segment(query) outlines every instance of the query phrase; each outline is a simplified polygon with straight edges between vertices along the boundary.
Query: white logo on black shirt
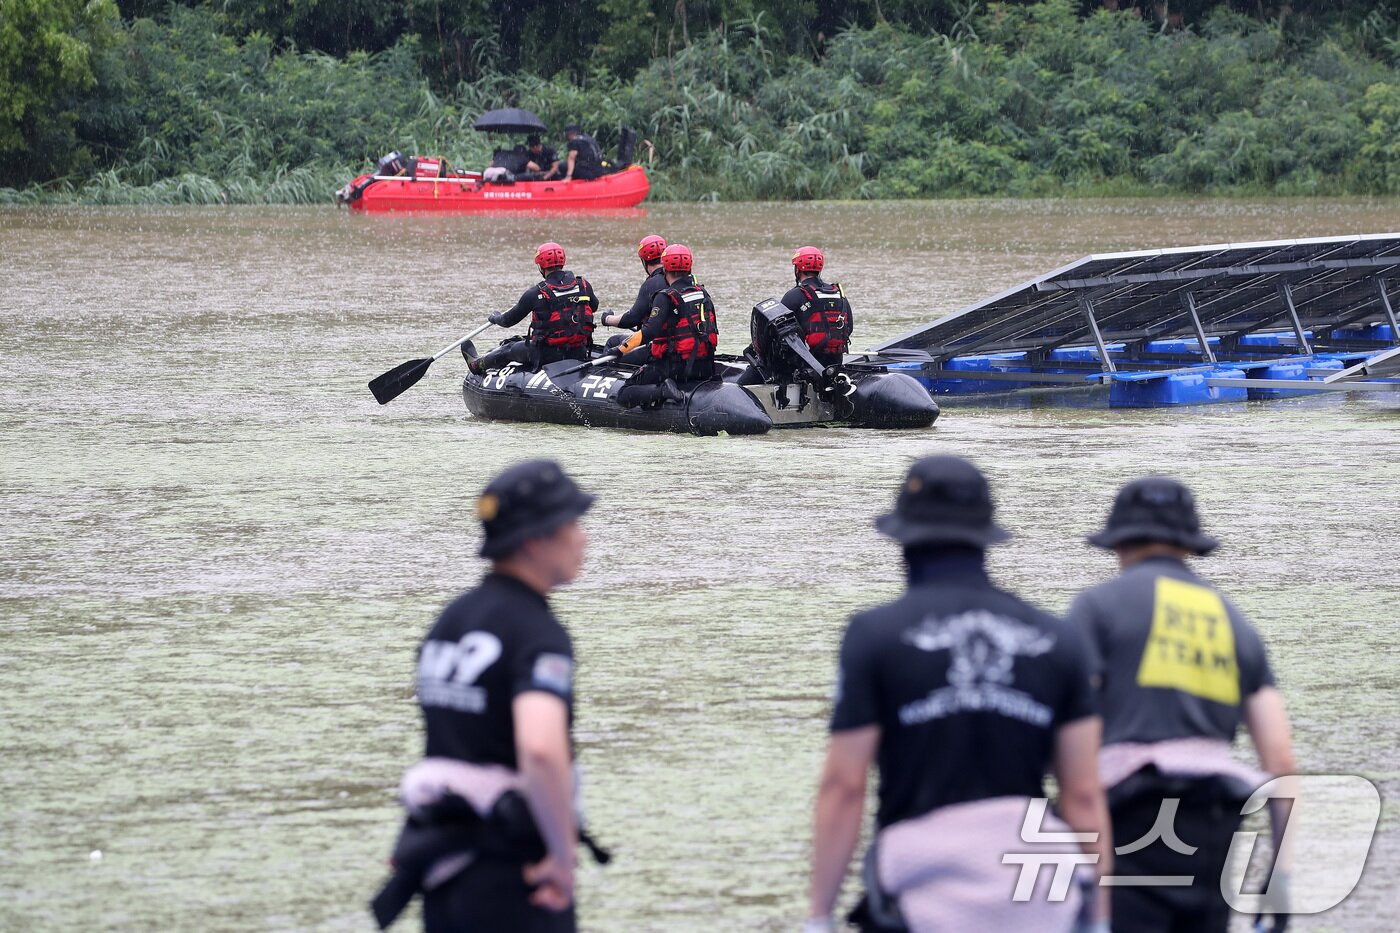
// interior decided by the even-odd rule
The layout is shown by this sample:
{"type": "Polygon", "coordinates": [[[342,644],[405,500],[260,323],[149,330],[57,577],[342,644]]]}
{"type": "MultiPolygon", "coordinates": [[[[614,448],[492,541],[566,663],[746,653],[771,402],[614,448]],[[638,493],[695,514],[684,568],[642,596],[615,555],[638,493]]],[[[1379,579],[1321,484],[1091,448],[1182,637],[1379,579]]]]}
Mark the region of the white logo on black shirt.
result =
{"type": "Polygon", "coordinates": [[[501,640],[489,632],[472,631],[456,642],[430,640],[425,642],[420,653],[418,669],[418,692],[421,705],[445,707],[461,712],[480,713],[486,709],[486,690],[474,684],[480,675],[501,656],[502,650],[501,640]]]}
{"type": "Polygon", "coordinates": [[[935,689],[924,698],[905,705],[899,711],[900,722],[911,726],[963,712],[991,712],[1040,726],[1049,726],[1053,711],[1024,692],[1014,689],[1014,664],[1016,656],[1035,657],[1050,651],[1055,643],[1055,635],[1015,619],[983,610],[971,610],[942,620],[931,616],[903,633],[903,640],[922,651],[952,651],[946,687],[935,689]]]}
{"type": "Polygon", "coordinates": [[[568,656],[554,653],[543,653],[536,659],[532,671],[532,684],[537,687],[566,697],[571,693],[572,677],[572,661],[568,656]]]}

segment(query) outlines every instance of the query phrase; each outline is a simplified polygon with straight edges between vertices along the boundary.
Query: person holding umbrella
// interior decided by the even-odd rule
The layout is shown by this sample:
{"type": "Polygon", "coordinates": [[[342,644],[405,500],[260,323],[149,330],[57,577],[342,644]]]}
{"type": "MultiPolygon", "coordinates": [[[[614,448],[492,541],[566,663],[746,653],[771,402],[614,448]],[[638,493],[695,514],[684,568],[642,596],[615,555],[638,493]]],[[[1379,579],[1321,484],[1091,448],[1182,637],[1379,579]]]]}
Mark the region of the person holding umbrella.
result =
{"type": "Polygon", "coordinates": [[[518,146],[511,150],[497,149],[493,159],[493,166],[503,167],[516,174],[527,172],[547,172],[557,178],[557,158],[553,150],[540,146],[540,135],[548,129],[541,119],[531,111],[519,108],[501,108],[484,112],[473,124],[473,128],[481,132],[503,134],[528,134],[526,148],[518,146]]]}

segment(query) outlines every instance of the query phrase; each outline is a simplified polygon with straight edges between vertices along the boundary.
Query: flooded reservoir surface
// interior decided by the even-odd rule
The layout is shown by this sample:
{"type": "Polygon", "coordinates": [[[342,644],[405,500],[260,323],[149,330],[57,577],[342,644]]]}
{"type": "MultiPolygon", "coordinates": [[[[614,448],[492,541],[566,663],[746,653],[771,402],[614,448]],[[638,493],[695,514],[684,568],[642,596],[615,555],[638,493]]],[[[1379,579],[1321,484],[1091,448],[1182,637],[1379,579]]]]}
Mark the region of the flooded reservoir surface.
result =
{"type": "MultiPolygon", "coordinates": [[[[1013,541],[991,555],[994,578],[1053,611],[1114,570],[1109,557],[1084,545],[1122,482],[1149,471],[1171,472],[1193,486],[1222,549],[1197,565],[1259,625],[1290,708],[1302,771],[1368,775],[1388,799],[1400,791],[1400,574],[1400,393],[1363,393],[1163,411],[1062,408],[1035,394],[997,404],[950,401],[934,429],[893,434],[841,428],[707,439],[476,420],[464,411],[456,353],[390,406],[377,406],[364,383],[395,364],[442,348],[535,282],[534,245],[556,238],[610,309],[626,309],[640,280],[634,245],[647,232],[687,243],[720,310],[722,352],[743,349],[751,305],[788,287],[794,247],[815,242],[853,301],[860,349],[1091,252],[1400,230],[1397,201],[1114,201],[652,206],[643,213],[598,218],[362,216],[321,208],[0,211],[0,509],[0,929],[363,930],[400,820],[394,788],[423,741],[413,693],[414,650],[440,606],[481,575],[473,498],[493,472],[526,456],[555,456],[601,499],[586,523],[592,546],[583,578],[554,599],[579,654],[577,740],[590,822],[617,861],[579,877],[582,927],[589,931],[792,930],[804,919],[810,818],[839,635],[850,611],[891,597],[902,585],[898,550],[871,527],[913,457],[937,452],[967,455],[987,471],[1013,541]]],[[[1395,930],[1400,834],[1388,805],[1360,888],[1337,910],[1294,923],[1304,930],[1395,930]]]]}

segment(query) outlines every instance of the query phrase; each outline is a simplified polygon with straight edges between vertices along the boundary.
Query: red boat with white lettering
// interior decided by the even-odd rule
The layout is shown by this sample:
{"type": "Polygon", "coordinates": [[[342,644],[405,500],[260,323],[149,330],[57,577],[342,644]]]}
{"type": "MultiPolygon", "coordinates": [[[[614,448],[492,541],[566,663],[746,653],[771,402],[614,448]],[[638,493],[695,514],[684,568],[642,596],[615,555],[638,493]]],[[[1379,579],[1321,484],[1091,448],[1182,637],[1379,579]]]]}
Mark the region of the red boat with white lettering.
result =
{"type": "Polygon", "coordinates": [[[545,181],[511,180],[487,180],[481,172],[455,171],[435,165],[425,168],[424,163],[434,160],[413,160],[418,162],[417,170],[404,174],[385,175],[377,172],[360,176],[336,193],[337,200],[353,210],[377,212],[394,211],[489,212],[531,210],[583,211],[634,207],[644,200],[649,190],[649,181],[643,166],[635,164],[593,180],[545,181]]]}

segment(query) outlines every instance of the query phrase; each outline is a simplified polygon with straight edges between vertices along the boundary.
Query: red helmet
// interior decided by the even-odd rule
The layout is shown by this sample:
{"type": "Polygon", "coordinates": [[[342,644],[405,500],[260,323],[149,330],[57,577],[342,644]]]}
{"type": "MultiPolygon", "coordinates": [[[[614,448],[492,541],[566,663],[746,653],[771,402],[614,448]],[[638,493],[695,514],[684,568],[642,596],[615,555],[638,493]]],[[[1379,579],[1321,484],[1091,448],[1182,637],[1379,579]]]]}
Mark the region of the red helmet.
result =
{"type": "Polygon", "coordinates": [[[798,249],[792,258],[792,263],[796,270],[800,272],[820,273],[824,266],[824,255],[817,247],[805,246],[798,249]]]}
{"type": "Polygon", "coordinates": [[[638,247],[638,257],[645,262],[653,262],[660,259],[667,246],[666,240],[658,235],[649,235],[642,239],[638,247]]]}
{"type": "Polygon", "coordinates": [[[546,242],[538,247],[535,256],[535,263],[541,270],[561,268],[565,265],[566,257],[563,247],[554,242],[546,242]]]}
{"type": "Polygon", "coordinates": [[[661,261],[663,269],[668,272],[690,272],[693,267],[693,257],[691,252],[686,246],[679,244],[673,244],[666,247],[661,254],[661,261]]]}

